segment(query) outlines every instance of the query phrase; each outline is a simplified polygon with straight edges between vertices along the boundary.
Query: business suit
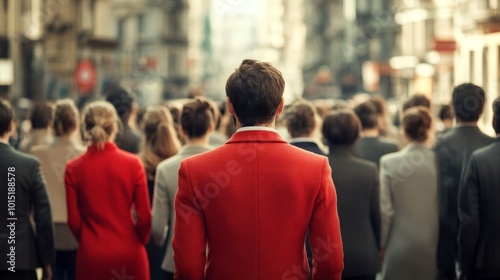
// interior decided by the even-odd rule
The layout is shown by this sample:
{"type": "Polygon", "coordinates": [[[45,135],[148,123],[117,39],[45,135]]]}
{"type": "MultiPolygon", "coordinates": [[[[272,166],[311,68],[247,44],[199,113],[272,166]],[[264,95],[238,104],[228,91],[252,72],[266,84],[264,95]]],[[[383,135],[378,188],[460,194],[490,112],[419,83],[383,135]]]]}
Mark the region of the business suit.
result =
{"type": "Polygon", "coordinates": [[[175,200],[176,216],[173,243],[176,279],[238,279],[242,280],[275,279],[310,279],[304,243],[306,232],[309,229],[315,260],[313,279],[339,279],[343,268],[343,255],[338,216],[336,209],[336,195],[327,158],[293,147],[283,140],[276,132],[254,127],[244,127],[236,132],[226,144],[214,150],[183,160],[179,169],[179,187],[175,200]],[[209,250],[206,256],[207,243],[209,250]]]}
{"type": "Polygon", "coordinates": [[[131,153],[136,154],[139,152],[139,147],[141,138],[140,137],[128,124],[123,124],[121,130],[116,136],[115,142],[118,147],[123,150],[131,153]]]}
{"type": "Polygon", "coordinates": [[[45,184],[38,161],[33,157],[17,151],[0,141],[0,184],[1,188],[0,197],[1,205],[5,208],[0,211],[0,220],[2,224],[0,232],[2,238],[0,244],[0,275],[8,270],[10,266],[7,262],[11,246],[15,246],[15,271],[33,271],[38,267],[52,263],[54,259],[54,244],[53,227],[50,204],[46,191],[45,184]],[[7,221],[7,214],[8,200],[13,198],[9,191],[7,182],[15,182],[14,216],[15,230],[15,244],[9,241],[10,231],[7,225],[12,221],[7,221]],[[32,212],[35,229],[30,222],[31,212],[32,212]],[[8,176],[8,172],[15,175],[8,176]],[[11,181],[7,178],[16,178],[11,181]]]}
{"type": "Polygon", "coordinates": [[[386,155],[381,158],[380,182],[381,194],[382,233],[381,242],[382,246],[385,250],[385,254],[382,272],[382,280],[429,280],[434,279],[436,272],[436,250],[438,239],[438,178],[434,152],[421,144],[411,143],[399,152],[386,155]]]}
{"type": "Polygon", "coordinates": [[[362,137],[355,146],[354,150],[355,156],[372,162],[376,164],[379,169],[380,159],[383,155],[396,152],[399,150],[398,146],[396,142],[384,137],[362,137]]]}
{"type": "Polygon", "coordinates": [[[459,247],[459,257],[462,273],[468,276],[472,279],[496,279],[500,278],[500,237],[500,213],[497,208],[500,203],[500,174],[497,169],[500,165],[500,138],[497,138],[494,143],[483,148],[476,150],[472,155],[468,166],[465,172],[462,183],[460,187],[459,200],[459,215],[460,221],[458,245],[459,247]]]}
{"type": "Polygon", "coordinates": [[[328,156],[330,165],[332,169],[332,177],[336,187],[338,198],[338,211],[341,224],[341,228],[344,251],[344,263],[345,267],[342,275],[343,279],[371,276],[371,279],[375,279],[375,275],[379,272],[381,267],[379,258],[381,222],[380,212],[379,189],[379,175],[375,164],[371,162],[354,157],[352,153],[351,147],[343,146],[331,146],[329,155],[328,156]]]}
{"type": "Polygon", "coordinates": [[[164,243],[166,238],[167,243],[165,256],[163,260],[162,267],[166,272],[174,273],[174,266],[172,242],[175,217],[175,213],[173,205],[178,186],[178,171],[181,161],[188,157],[196,155],[210,150],[211,146],[201,146],[187,145],[182,147],[178,153],[172,157],[161,162],[157,168],[157,174],[155,182],[155,190],[153,206],[153,214],[152,231],[155,242],[159,245],[164,243]],[[168,231],[164,232],[166,228],[168,231]]]}
{"type": "Polygon", "coordinates": [[[76,280],[123,278],[133,276],[137,279],[149,280],[149,268],[145,245],[150,237],[151,216],[146,177],[144,168],[139,157],[121,150],[113,143],[107,142],[102,150],[95,145],[88,147],[87,152],[67,164],[65,172],[65,179],[68,213],[68,224],[79,244],[77,255],[76,274],[76,280]],[[131,214],[132,206],[135,210],[134,218],[131,214]]]}
{"type": "Polygon", "coordinates": [[[325,153],[320,147],[313,139],[301,138],[290,139],[289,143],[292,145],[311,152],[315,153],[319,155],[326,155],[325,153]]]}
{"type": "Polygon", "coordinates": [[[438,251],[438,267],[443,275],[450,279],[455,279],[455,261],[457,257],[457,242],[459,225],[458,210],[458,196],[460,180],[463,172],[472,153],[477,149],[485,146],[491,143],[494,139],[482,133],[476,125],[459,125],[451,130],[438,140],[435,149],[438,164],[439,174],[439,209],[440,225],[438,251]]]}

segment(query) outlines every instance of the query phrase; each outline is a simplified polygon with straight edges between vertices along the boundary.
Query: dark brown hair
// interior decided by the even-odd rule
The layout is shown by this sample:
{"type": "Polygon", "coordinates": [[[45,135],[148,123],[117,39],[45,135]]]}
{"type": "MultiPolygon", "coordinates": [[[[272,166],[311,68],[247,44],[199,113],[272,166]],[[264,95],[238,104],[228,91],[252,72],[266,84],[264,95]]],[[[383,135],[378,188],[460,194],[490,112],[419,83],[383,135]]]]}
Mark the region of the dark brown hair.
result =
{"type": "Polygon", "coordinates": [[[378,115],[376,106],[371,101],[367,101],[358,105],[353,109],[360,121],[363,129],[366,129],[377,128],[379,120],[378,119],[379,115],[378,115]]]}
{"type": "Polygon", "coordinates": [[[359,119],[353,111],[345,109],[343,109],[328,114],[323,121],[322,129],[322,133],[324,138],[327,142],[329,146],[341,145],[345,145],[350,146],[354,144],[359,137],[361,128],[361,124],[359,119]]]}
{"type": "Polygon", "coordinates": [[[452,107],[449,105],[442,105],[439,112],[439,118],[442,120],[453,120],[454,117],[452,107]]]}
{"type": "Polygon", "coordinates": [[[471,83],[466,83],[458,86],[454,88],[452,95],[453,110],[454,109],[457,122],[473,122],[477,121],[480,117],[482,113],[484,107],[485,101],[485,94],[484,90],[480,87],[471,83]]]}
{"type": "Polygon", "coordinates": [[[30,119],[32,129],[45,129],[52,125],[53,117],[54,110],[53,107],[50,103],[43,101],[39,102],[37,102],[32,109],[29,115],[30,115],[29,119],[30,119]]]}
{"type": "Polygon", "coordinates": [[[431,102],[429,98],[423,94],[419,93],[414,94],[414,95],[404,102],[403,107],[403,112],[411,108],[420,106],[425,107],[430,109],[431,105],[431,102]]]}
{"type": "Polygon", "coordinates": [[[316,126],[316,122],[317,114],[316,109],[311,102],[303,99],[299,99],[292,104],[286,111],[284,115],[288,130],[292,138],[308,136],[313,132],[316,126]]]}
{"type": "Polygon", "coordinates": [[[500,97],[496,99],[495,99],[492,104],[494,116],[493,117],[495,121],[494,122],[494,129],[497,134],[499,134],[500,132],[500,97]]]}
{"type": "Polygon", "coordinates": [[[200,98],[196,98],[195,100],[189,101],[183,106],[181,114],[180,123],[183,130],[189,138],[197,138],[202,136],[206,134],[211,125],[215,125],[216,113],[217,108],[210,101],[200,98]]]}
{"type": "Polygon", "coordinates": [[[73,100],[69,99],[64,99],[56,101],[55,108],[53,125],[54,135],[59,136],[67,135],[74,130],[78,126],[79,120],[78,110],[74,104],[73,100]]]}
{"type": "Polygon", "coordinates": [[[283,78],[281,72],[268,63],[246,59],[242,63],[228,79],[226,85],[226,94],[233,106],[236,115],[238,119],[243,126],[249,126],[271,122],[274,117],[282,99],[285,83],[283,78]]]}
{"type": "Polygon", "coordinates": [[[10,127],[12,122],[14,118],[14,112],[12,107],[8,101],[0,99],[0,136],[2,136],[9,132],[10,127]]]}
{"type": "Polygon", "coordinates": [[[402,122],[403,127],[405,134],[409,140],[418,142],[422,143],[427,141],[429,137],[429,132],[432,126],[432,117],[427,107],[418,106],[406,110],[403,115],[402,122]]]}

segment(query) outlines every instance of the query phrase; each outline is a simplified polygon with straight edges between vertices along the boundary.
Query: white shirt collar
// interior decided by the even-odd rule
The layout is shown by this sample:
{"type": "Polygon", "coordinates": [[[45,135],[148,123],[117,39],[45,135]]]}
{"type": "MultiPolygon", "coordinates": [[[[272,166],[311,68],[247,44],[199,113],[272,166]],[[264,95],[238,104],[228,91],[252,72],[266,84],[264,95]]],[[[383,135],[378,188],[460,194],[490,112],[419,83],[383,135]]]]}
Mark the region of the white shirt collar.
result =
{"type": "Polygon", "coordinates": [[[298,138],[293,138],[289,140],[289,143],[304,142],[312,142],[317,143],[316,139],[309,137],[296,137],[298,138]]]}
{"type": "Polygon", "coordinates": [[[277,132],[275,128],[270,127],[258,126],[245,126],[247,127],[242,127],[237,130],[236,132],[249,131],[262,131],[277,132]]]}

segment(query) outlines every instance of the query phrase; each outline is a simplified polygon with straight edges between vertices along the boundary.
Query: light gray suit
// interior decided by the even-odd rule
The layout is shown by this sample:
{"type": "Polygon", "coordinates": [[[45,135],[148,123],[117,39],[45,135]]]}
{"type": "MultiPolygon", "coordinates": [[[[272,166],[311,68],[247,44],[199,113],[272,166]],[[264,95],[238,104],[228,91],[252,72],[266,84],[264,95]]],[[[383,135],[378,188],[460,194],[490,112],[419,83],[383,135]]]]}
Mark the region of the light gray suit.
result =
{"type": "Polygon", "coordinates": [[[385,250],[385,256],[382,271],[383,280],[417,279],[421,280],[434,279],[436,271],[436,256],[439,226],[438,221],[438,183],[437,170],[434,152],[422,145],[412,143],[399,152],[386,155],[381,158],[380,182],[381,196],[382,236],[382,246],[385,250]]]}
{"type": "Polygon", "coordinates": [[[172,273],[174,272],[174,266],[172,242],[173,232],[173,226],[175,223],[175,213],[173,205],[178,186],[178,171],[181,161],[189,157],[211,150],[211,146],[203,146],[187,145],[182,147],[180,151],[176,155],[161,162],[157,168],[156,173],[153,203],[152,231],[155,242],[161,246],[167,239],[167,247],[164,259],[162,265],[162,269],[172,273]]]}

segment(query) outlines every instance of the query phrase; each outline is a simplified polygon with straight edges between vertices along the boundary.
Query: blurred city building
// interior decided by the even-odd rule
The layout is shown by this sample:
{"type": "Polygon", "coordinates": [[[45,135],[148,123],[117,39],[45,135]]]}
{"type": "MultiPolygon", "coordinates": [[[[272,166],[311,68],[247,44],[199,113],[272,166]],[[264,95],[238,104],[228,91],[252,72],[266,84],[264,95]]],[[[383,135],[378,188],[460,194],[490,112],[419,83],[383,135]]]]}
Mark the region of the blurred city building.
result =
{"type": "Polygon", "coordinates": [[[380,93],[388,97],[393,95],[392,77],[389,65],[389,59],[397,54],[396,37],[400,30],[394,19],[394,5],[392,0],[317,0],[317,1],[304,1],[304,17],[307,28],[304,67],[305,98],[348,98],[359,92],[380,93]]]}

